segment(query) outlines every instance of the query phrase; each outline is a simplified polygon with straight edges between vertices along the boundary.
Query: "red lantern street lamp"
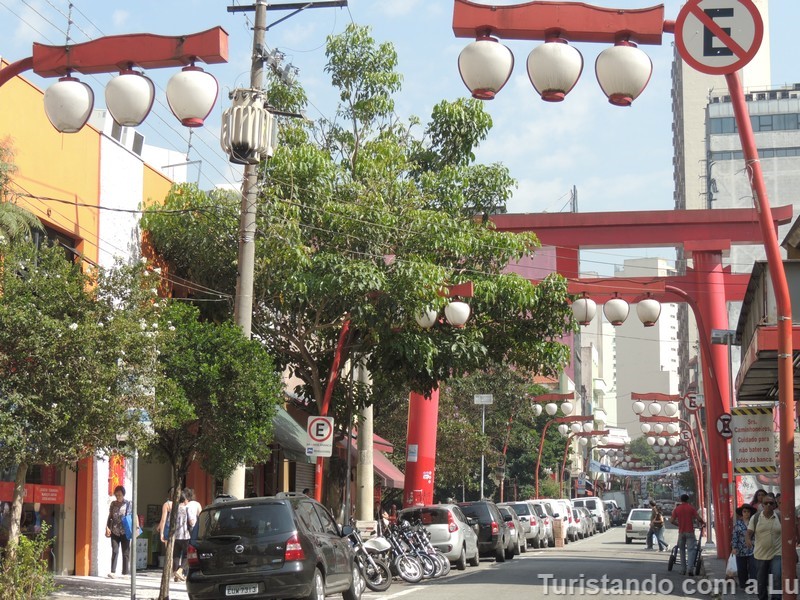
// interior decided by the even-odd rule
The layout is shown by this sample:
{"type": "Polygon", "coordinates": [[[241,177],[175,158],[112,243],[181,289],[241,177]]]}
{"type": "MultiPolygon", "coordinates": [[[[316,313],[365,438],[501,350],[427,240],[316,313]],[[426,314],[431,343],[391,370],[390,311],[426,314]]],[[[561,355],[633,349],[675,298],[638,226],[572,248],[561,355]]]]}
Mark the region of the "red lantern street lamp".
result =
{"type": "Polygon", "coordinates": [[[613,47],[608,48],[599,54],[596,60],[595,67],[596,76],[601,88],[608,98],[610,103],[617,106],[629,106],[643,91],[650,79],[653,67],[651,59],[632,42],[628,40],[618,40],[613,47]]]}
{"type": "Polygon", "coordinates": [[[583,57],[577,49],[569,45],[566,39],[558,37],[551,37],[531,51],[527,59],[527,70],[531,84],[544,101],[553,102],[561,102],[576,84],[583,70],[583,57]]]}
{"type": "Polygon", "coordinates": [[[512,52],[505,46],[499,43],[497,39],[485,34],[480,34],[476,40],[463,49],[459,56],[458,65],[462,79],[474,98],[485,100],[491,100],[504,86],[510,77],[514,64],[514,58],[512,52]]]}

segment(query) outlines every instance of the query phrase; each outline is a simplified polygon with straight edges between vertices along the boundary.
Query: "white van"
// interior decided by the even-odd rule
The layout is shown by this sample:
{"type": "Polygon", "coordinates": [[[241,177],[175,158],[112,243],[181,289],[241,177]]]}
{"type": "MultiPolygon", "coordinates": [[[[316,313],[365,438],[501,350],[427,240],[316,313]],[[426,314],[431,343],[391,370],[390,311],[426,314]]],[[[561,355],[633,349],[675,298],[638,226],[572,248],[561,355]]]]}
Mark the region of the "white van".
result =
{"type": "Polygon", "coordinates": [[[610,524],[607,515],[606,509],[602,499],[595,497],[587,497],[583,498],[573,498],[571,501],[573,506],[578,507],[583,507],[589,510],[596,524],[597,531],[602,532],[606,531],[610,524]]]}

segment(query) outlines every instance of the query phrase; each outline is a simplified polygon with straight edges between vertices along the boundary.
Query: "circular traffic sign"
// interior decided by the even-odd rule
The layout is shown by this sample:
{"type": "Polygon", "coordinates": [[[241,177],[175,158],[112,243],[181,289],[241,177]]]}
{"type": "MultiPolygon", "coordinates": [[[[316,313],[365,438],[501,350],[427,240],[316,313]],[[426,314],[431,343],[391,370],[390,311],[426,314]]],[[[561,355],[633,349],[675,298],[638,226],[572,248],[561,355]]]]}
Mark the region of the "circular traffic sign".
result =
{"type": "Polygon", "coordinates": [[[730,426],[732,417],[729,413],[724,413],[718,417],[716,424],[717,431],[721,437],[725,439],[729,439],[733,437],[733,432],[730,426]]]}
{"type": "Polygon", "coordinates": [[[333,432],[333,428],[329,417],[317,417],[309,421],[308,428],[308,434],[311,440],[315,442],[324,442],[330,438],[333,432]]]}
{"type": "Polygon", "coordinates": [[[690,412],[696,412],[699,408],[695,394],[688,394],[683,397],[683,404],[686,410],[690,412]]]}
{"type": "Polygon", "coordinates": [[[680,436],[683,441],[689,441],[691,438],[691,432],[687,430],[682,430],[680,436]]]}
{"type": "Polygon", "coordinates": [[[713,75],[730,74],[740,69],[750,62],[756,54],[762,42],[764,31],[763,21],[757,7],[751,0],[689,0],[681,9],[675,22],[675,40],[680,55],[685,62],[700,72],[713,75]]]}

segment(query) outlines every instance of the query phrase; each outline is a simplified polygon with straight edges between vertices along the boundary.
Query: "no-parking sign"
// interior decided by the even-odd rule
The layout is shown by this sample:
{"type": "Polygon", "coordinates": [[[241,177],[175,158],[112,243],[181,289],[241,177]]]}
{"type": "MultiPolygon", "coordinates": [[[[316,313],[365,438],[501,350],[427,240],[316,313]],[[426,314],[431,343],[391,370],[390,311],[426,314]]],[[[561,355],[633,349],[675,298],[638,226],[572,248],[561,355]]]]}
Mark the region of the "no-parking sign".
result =
{"type": "Polygon", "coordinates": [[[328,457],[332,456],[334,417],[314,416],[310,416],[308,420],[307,430],[308,438],[306,449],[306,455],[314,457],[328,457]]]}
{"type": "Polygon", "coordinates": [[[685,62],[700,72],[715,75],[722,75],[732,73],[740,69],[750,62],[757,52],[762,42],[764,30],[762,17],[752,0],[689,0],[681,9],[676,20],[675,29],[675,38],[678,51],[685,62]]]}

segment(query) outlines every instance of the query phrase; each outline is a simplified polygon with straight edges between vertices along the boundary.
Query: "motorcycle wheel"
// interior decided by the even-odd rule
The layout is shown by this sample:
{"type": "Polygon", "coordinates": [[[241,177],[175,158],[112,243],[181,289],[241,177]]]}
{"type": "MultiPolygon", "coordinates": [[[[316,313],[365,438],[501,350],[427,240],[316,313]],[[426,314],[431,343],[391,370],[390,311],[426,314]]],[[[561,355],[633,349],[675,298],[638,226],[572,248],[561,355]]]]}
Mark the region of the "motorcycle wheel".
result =
{"type": "Polygon", "coordinates": [[[437,557],[442,566],[442,571],[440,575],[445,576],[449,573],[451,569],[451,565],[449,560],[442,552],[437,552],[437,557]]]}
{"type": "Polygon", "coordinates": [[[384,562],[373,557],[374,567],[367,560],[361,564],[361,573],[367,587],[372,591],[381,592],[386,590],[391,586],[392,580],[391,572],[389,566],[384,562]]]}
{"type": "Polygon", "coordinates": [[[394,560],[393,565],[394,569],[400,578],[409,583],[417,583],[422,580],[424,571],[422,565],[416,557],[404,554],[399,556],[394,560]]]}
{"type": "Polygon", "coordinates": [[[441,567],[439,566],[437,561],[427,554],[422,553],[416,556],[423,568],[423,579],[435,578],[441,570],[441,567]]]}

